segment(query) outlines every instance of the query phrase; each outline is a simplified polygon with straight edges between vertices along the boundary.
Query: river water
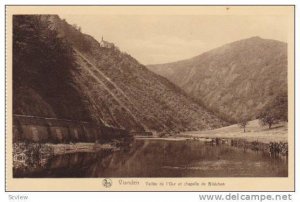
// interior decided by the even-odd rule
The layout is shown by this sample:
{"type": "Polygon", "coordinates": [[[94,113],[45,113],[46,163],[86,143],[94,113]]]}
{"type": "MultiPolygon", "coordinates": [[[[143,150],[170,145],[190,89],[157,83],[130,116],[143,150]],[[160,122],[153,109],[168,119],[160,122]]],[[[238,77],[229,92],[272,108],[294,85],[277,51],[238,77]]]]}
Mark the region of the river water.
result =
{"type": "Polygon", "coordinates": [[[54,156],[41,162],[37,162],[25,169],[14,169],[14,177],[86,177],[288,177],[288,164],[286,159],[270,157],[268,153],[240,149],[229,145],[212,145],[197,141],[188,141],[184,140],[180,141],[158,140],[136,140],[128,146],[123,147],[118,151],[103,151],[95,153],[77,153],[54,156]]]}

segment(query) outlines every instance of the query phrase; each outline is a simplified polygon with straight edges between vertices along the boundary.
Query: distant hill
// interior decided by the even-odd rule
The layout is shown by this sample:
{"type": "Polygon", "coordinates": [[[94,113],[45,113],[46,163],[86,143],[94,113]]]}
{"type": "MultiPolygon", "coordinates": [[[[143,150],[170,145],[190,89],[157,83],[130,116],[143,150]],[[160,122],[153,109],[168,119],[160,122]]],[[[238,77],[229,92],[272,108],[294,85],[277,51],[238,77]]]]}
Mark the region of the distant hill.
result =
{"type": "Polygon", "coordinates": [[[183,89],[187,93],[195,98],[205,106],[213,111],[217,112],[226,119],[234,121],[245,114],[251,118],[255,118],[261,109],[275,98],[277,94],[287,93],[287,44],[276,40],[263,39],[259,37],[254,37],[227,44],[223,46],[204,53],[198,56],[189,59],[171,63],[154,65],[149,65],[148,68],[152,71],[165,77],[183,89]]]}
{"type": "Polygon", "coordinates": [[[69,24],[55,15],[14,16],[14,51],[13,82],[13,110],[15,114],[20,114],[63,118],[88,121],[100,124],[122,128],[132,131],[166,131],[171,132],[210,129],[227,125],[227,123],[197,103],[181,89],[166,79],[150,71],[127,53],[121,52],[115,45],[103,46],[91,36],[81,33],[80,27],[69,24]]]}

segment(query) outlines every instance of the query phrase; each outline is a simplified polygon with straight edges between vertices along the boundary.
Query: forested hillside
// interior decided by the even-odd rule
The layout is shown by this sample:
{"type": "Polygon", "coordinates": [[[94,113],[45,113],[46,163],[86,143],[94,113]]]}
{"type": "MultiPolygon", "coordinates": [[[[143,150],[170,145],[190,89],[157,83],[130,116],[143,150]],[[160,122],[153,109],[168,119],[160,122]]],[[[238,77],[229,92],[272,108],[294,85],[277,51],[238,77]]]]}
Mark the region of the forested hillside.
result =
{"type": "MultiPolygon", "coordinates": [[[[279,41],[264,39],[256,36],[251,38],[234,42],[204,53],[193,58],[172,63],[155,65],[149,65],[148,68],[154,72],[159,74],[167,78],[175,84],[182,88],[185,92],[192,96],[204,105],[227,120],[238,121],[241,117],[246,116],[251,119],[255,119],[263,109],[276,98],[279,94],[287,97],[287,44],[279,41]]],[[[285,109],[287,112],[287,105],[285,109]]]]}
{"type": "Polygon", "coordinates": [[[41,16],[14,16],[14,63],[13,67],[14,93],[14,113],[40,116],[66,118],[70,119],[91,121],[97,123],[127,129],[133,131],[166,131],[170,132],[209,129],[226,125],[227,123],[190,98],[186,93],[166,79],[153,73],[128,54],[120,51],[116,46],[109,48],[100,46],[99,42],[90,36],[82,33],[80,27],[69,24],[55,15],[41,16]]]}

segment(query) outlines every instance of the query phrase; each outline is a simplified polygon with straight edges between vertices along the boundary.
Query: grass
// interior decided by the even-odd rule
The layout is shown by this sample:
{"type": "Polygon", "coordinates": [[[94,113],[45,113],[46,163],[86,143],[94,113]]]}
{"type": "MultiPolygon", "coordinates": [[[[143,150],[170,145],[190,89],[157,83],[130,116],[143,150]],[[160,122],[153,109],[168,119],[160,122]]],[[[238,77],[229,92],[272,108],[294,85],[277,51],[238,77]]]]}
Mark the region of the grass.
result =
{"type": "Polygon", "coordinates": [[[209,138],[221,138],[240,139],[244,139],[248,141],[256,141],[265,143],[274,142],[288,142],[288,131],[287,122],[280,123],[275,125],[270,129],[267,127],[261,127],[258,120],[254,120],[250,121],[246,127],[246,132],[244,133],[242,128],[240,128],[237,124],[212,130],[200,131],[194,131],[184,132],[179,135],[184,137],[209,138]]]}

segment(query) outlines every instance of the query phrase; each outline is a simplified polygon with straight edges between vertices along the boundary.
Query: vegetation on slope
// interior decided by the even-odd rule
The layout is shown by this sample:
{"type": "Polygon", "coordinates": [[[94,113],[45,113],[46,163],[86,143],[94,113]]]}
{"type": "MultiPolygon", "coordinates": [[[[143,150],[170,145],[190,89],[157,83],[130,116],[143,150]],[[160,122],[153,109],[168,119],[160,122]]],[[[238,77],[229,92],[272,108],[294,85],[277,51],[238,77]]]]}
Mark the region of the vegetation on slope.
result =
{"type": "Polygon", "coordinates": [[[14,97],[19,98],[14,100],[14,113],[62,117],[80,120],[90,120],[94,122],[135,131],[167,131],[171,132],[193,130],[209,129],[227,125],[225,122],[195,102],[180,89],[166,79],[151,72],[132,57],[116,48],[109,48],[101,47],[99,43],[90,36],[83,34],[78,26],[73,26],[56,16],[19,16],[14,18],[14,33],[20,36],[14,39],[14,50],[18,50],[14,56],[14,97]],[[31,94],[19,89],[24,87],[28,88],[31,94]],[[19,46],[24,43],[27,45],[23,50],[19,46]],[[25,74],[28,81],[22,80],[25,74]],[[30,28],[37,25],[39,28],[30,28]]]}
{"type": "Polygon", "coordinates": [[[82,120],[91,120],[83,104],[83,100],[74,83],[70,70],[75,67],[72,50],[71,46],[62,39],[58,37],[57,32],[51,29],[48,21],[43,20],[44,16],[34,15],[17,15],[13,17],[13,113],[18,114],[75,119],[79,117],[82,120]]]}
{"type": "Polygon", "coordinates": [[[287,44],[279,41],[263,39],[258,37],[253,37],[248,39],[242,40],[228,44],[202,54],[196,57],[182,61],[172,63],[157,65],[149,65],[148,68],[157,73],[165,77],[183,89],[190,95],[202,102],[205,106],[213,111],[218,112],[223,116],[223,119],[237,121],[246,114],[251,119],[255,118],[266,105],[273,100],[279,94],[287,94],[287,44]]]}

